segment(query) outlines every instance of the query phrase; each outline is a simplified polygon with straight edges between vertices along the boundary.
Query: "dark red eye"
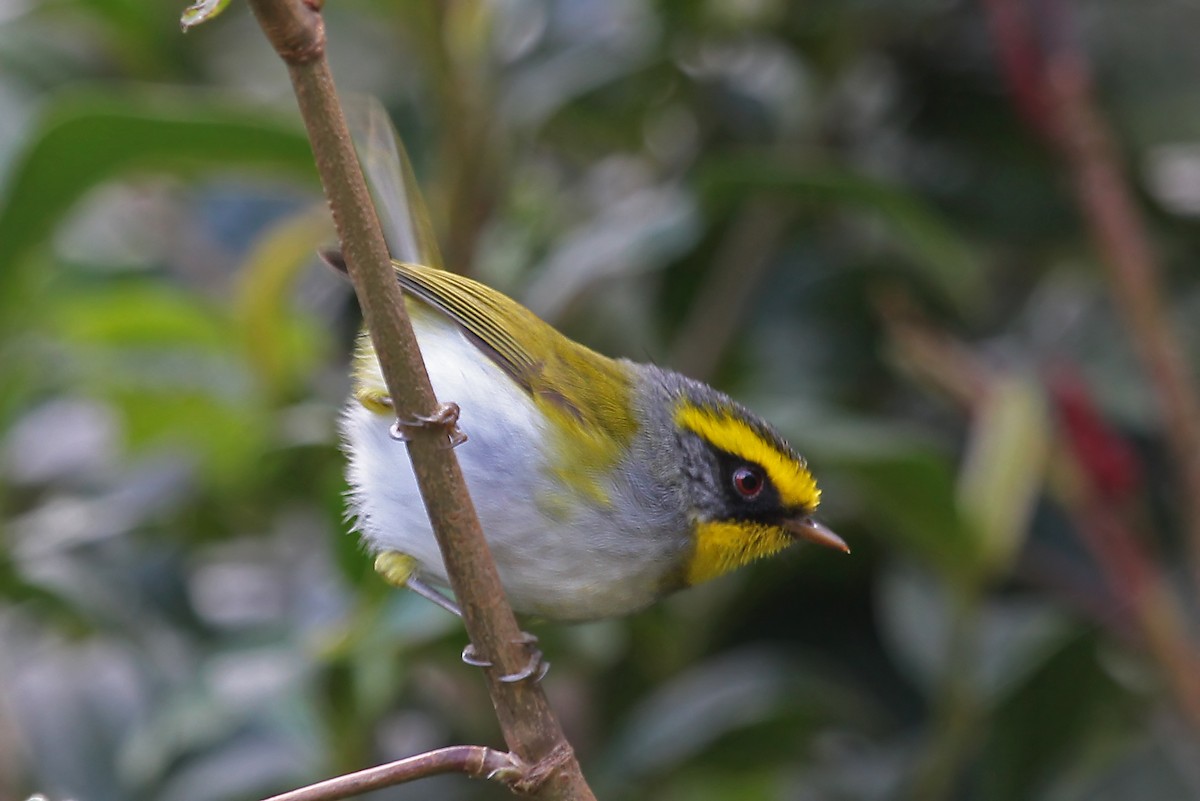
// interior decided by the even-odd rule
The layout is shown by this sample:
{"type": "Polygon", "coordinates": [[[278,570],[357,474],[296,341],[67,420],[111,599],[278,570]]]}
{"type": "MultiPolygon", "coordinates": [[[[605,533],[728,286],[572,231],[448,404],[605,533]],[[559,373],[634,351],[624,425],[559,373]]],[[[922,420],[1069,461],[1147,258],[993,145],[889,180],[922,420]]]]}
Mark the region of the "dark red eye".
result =
{"type": "Polygon", "coordinates": [[[732,475],[733,484],[738,493],[745,499],[753,499],[761,493],[764,483],[761,473],[752,467],[744,466],[737,468],[732,475]]]}

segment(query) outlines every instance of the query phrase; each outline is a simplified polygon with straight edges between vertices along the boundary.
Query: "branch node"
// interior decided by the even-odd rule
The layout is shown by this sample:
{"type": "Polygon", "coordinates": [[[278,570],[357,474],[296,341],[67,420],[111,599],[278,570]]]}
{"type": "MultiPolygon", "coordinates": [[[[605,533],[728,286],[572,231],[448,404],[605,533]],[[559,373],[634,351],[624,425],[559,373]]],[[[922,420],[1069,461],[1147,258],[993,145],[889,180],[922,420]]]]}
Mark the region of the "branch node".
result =
{"type": "MultiPolygon", "coordinates": [[[[506,753],[502,755],[508,763],[491,768],[484,777],[488,780],[500,782],[511,787],[520,782],[530,769],[518,756],[512,753],[506,753]]],[[[483,775],[483,768],[487,768],[494,764],[494,760],[490,760],[481,764],[478,774],[483,775]]]]}
{"type": "Polygon", "coordinates": [[[283,61],[291,67],[303,66],[319,61],[324,58],[326,41],[323,18],[320,13],[323,0],[302,0],[298,2],[268,2],[264,0],[250,0],[251,7],[272,46],[283,61]]]}
{"type": "Polygon", "coordinates": [[[569,744],[564,741],[558,744],[541,759],[532,765],[526,766],[521,772],[520,776],[508,783],[509,787],[518,794],[533,795],[537,794],[547,782],[555,776],[560,769],[570,764],[575,759],[573,751],[569,744]]]}

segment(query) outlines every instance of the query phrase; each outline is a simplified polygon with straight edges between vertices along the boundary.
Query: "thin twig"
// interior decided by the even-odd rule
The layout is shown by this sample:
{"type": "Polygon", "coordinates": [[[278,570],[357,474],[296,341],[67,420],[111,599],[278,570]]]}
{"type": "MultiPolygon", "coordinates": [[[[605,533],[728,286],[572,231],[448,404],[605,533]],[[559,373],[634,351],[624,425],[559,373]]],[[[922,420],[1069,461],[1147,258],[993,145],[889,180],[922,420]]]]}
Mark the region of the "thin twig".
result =
{"type": "MultiPolygon", "coordinates": [[[[423,365],[389,256],[351,141],[326,58],[323,25],[316,0],[248,0],[269,41],[286,63],[351,276],[400,425],[411,426],[411,421],[436,418],[440,408],[423,365]]],[[[446,431],[435,426],[414,427],[406,441],[421,494],[427,509],[476,654],[494,666],[484,670],[501,729],[510,749],[529,765],[530,780],[520,790],[546,799],[589,799],[594,798],[540,685],[533,681],[501,682],[500,677],[524,670],[530,656],[500,583],[453,451],[445,447],[446,431]]]]}
{"type": "Polygon", "coordinates": [[[1031,5],[1013,0],[990,0],[986,2],[1004,73],[1021,109],[1027,113],[1044,112],[1050,117],[1034,125],[1057,145],[1072,178],[1077,202],[1090,227],[1092,240],[1105,265],[1114,301],[1123,316],[1153,390],[1163,422],[1163,437],[1176,465],[1179,498],[1189,542],[1194,581],[1200,586],[1200,393],[1188,365],[1185,350],[1171,324],[1169,310],[1163,296],[1161,272],[1107,122],[1096,104],[1091,76],[1067,0],[1050,3],[1040,8],[1044,24],[1040,30],[1030,21],[1031,5]]]}
{"type": "Polygon", "coordinates": [[[793,215],[792,210],[776,201],[757,200],[750,202],[736,219],[715,254],[709,275],[674,341],[671,363],[678,370],[699,380],[711,380],[730,342],[736,334],[750,301],[771,264],[770,257],[793,215]]]}
{"type": "MultiPolygon", "coordinates": [[[[1109,592],[1118,599],[1120,611],[1129,611],[1140,635],[1191,725],[1200,731],[1200,654],[1190,637],[1182,609],[1160,564],[1148,551],[1128,511],[1095,485],[1095,471],[1084,464],[1065,430],[1056,431],[1048,488],[1071,516],[1075,530],[1102,573],[1109,592]]],[[[881,317],[900,358],[916,375],[970,410],[980,405],[997,377],[995,372],[965,346],[916,319],[911,313],[899,313],[903,305],[895,300],[881,307],[881,317]]]]}
{"type": "Polygon", "coordinates": [[[521,767],[511,754],[480,746],[463,745],[444,748],[334,778],[271,797],[264,801],[338,801],[364,793],[427,777],[450,773],[461,773],[473,778],[508,780],[521,773],[521,767]]]}
{"type": "Polygon", "coordinates": [[[1110,133],[1093,104],[1087,76],[1081,64],[1067,58],[1056,58],[1048,69],[1048,86],[1060,116],[1064,148],[1070,163],[1079,201],[1084,210],[1100,252],[1104,255],[1115,300],[1123,314],[1153,388],[1162,415],[1167,446],[1172,453],[1182,486],[1181,498],[1197,578],[1200,582],[1200,404],[1181,344],[1171,324],[1171,318],[1160,287],[1159,271],[1126,179],[1116,157],[1110,133]]]}

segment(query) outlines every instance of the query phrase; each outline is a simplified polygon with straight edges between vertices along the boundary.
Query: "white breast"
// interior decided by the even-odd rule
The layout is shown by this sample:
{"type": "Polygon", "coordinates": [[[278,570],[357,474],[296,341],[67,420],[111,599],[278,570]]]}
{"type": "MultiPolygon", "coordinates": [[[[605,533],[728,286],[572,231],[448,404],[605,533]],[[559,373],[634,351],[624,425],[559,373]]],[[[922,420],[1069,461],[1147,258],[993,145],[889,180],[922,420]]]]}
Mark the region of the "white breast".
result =
{"type": "MultiPolygon", "coordinates": [[[[622,512],[579,497],[552,477],[543,446],[547,438],[542,417],[526,393],[475,347],[451,321],[426,313],[412,318],[435,392],[440,401],[455,401],[461,408],[460,426],[470,439],[455,450],[513,609],[560,620],[587,619],[624,614],[647,605],[659,595],[666,559],[658,542],[631,519],[627,503],[622,512]]],[[[352,399],[345,411],[342,428],[348,452],[352,510],[357,517],[357,527],[373,551],[396,550],[418,559],[425,577],[446,584],[446,572],[415,483],[406,447],[389,436],[391,417],[374,413],[352,399]]],[[[612,495],[624,492],[618,481],[612,495]]]]}

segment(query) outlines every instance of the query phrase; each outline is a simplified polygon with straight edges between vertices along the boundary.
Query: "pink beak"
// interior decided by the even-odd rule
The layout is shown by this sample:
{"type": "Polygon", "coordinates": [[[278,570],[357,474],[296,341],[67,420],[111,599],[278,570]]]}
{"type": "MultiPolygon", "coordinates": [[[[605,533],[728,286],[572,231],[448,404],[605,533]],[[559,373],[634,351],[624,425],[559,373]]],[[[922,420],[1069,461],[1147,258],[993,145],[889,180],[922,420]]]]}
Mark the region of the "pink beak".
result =
{"type": "Polygon", "coordinates": [[[830,529],[810,517],[804,517],[784,522],[785,528],[797,537],[822,546],[832,548],[850,554],[850,549],[844,541],[830,529]]]}

